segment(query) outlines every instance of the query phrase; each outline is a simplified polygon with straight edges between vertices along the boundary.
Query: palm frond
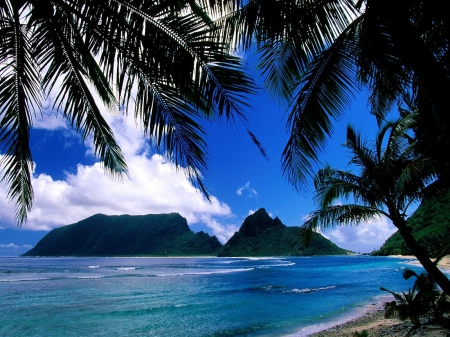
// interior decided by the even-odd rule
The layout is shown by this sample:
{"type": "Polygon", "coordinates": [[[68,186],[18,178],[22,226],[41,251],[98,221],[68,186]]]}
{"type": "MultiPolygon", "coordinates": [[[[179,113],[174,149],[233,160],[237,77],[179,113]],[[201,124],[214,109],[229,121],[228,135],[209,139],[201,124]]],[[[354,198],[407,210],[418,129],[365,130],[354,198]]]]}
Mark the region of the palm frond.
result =
{"type": "Polygon", "coordinates": [[[371,107],[371,111],[377,118],[380,125],[386,115],[402,94],[406,84],[411,78],[400,57],[387,27],[377,16],[377,11],[372,11],[369,5],[362,18],[357,42],[358,46],[355,50],[358,69],[358,78],[361,83],[368,87],[370,92],[369,101],[371,107]]]}
{"type": "MultiPolygon", "coordinates": [[[[245,95],[256,93],[256,86],[250,77],[246,74],[242,65],[242,60],[226,53],[227,45],[212,42],[209,38],[211,31],[206,23],[201,22],[195,14],[188,14],[184,16],[168,16],[161,18],[156,18],[135,6],[131,2],[123,0],[118,2],[135,14],[140,16],[145,20],[146,28],[150,32],[154,31],[170,40],[165,46],[175,47],[176,53],[172,54],[183,58],[182,60],[171,59],[170,69],[175,68],[175,74],[184,69],[192,73],[190,77],[178,75],[175,79],[194,80],[198,87],[199,94],[207,100],[214,104],[220,116],[225,116],[229,119],[233,118],[233,112],[244,122],[246,116],[239,105],[244,101],[245,95]]],[[[156,56],[152,51],[154,40],[143,40],[139,46],[149,62],[153,61],[146,55],[156,56]]],[[[164,63],[158,65],[167,68],[169,59],[166,59],[164,63]]],[[[192,83],[188,82],[186,86],[192,87],[192,83]]],[[[179,86],[185,83],[174,82],[179,86]]]]}
{"type": "Polygon", "coordinates": [[[306,244],[309,243],[308,240],[312,231],[315,232],[344,225],[352,224],[357,225],[362,222],[365,222],[372,219],[388,215],[381,210],[365,206],[353,204],[348,204],[346,205],[339,205],[329,206],[311,213],[307,215],[308,220],[302,226],[305,230],[303,239],[306,244]]]}
{"type": "Polygon", "coordinates": [[[328,50],[316,57],[314,61],[310,63],[310,68],[302,79],[301,88],[295,98],[288,120],[291,135],[282,155],[282,161],[283,173],[295,187],[304,186],[313,169],[314,164],[319,162],[319,152],[323,150],[327,137],[331,136],[333,128],[331,120],[340,118],[351,101],[352,93],[356,88],[351,78],[355,70],[351,61],[351,51],[352,47],[347,35],[342,35],[328,50]]]}
{"type": "Polygon", "coordinates": [[[411,269],[407,268],[405,268],[403,272],[403,277],[406,281],[407,280],[412,277],[415,276],[413,277],[419,278],[419,276],[416,272],[411,269]]]}
{"type": "Polygon", "coordinates": [[[301,75],[306,69],[306,65],[305,61],[307,57],[306,51],[293,41],[268,40],[258,49],[258,63],[257,68],[264,80],[264,86],[269,95],[282,101],[291,99],[292,94],[292,90],[299,81],[301,75]]]}
{"type": "Polygon", "coordinates": [[[357,196],[361,194],[361,189],[363,188],[361,178],[352,173],[334,169],[328,166],[318,171],[314,179],[315,192],[314,199],[320,208],[325,208],[331,205],[340,198],[346,199],[352,195],[357,196]]]}
{"type": "Polygon", "coordinates": [[[16,204],[15,215],[16,223],[20,226],[27,220],[27,213],[31,210],[33,198],[33,191],[31,183],[32,169],[33,165],[31,152],[29,147],[30,131],[33,114],[40,109],[41,94],[40,85],[40,76],[33,58],[30,52],[30,41],[26,26],[20,22],[21,10],[15,2],[9,7],[3,9],[2,14],[9,14],[8,20],[4,15],[0,30],[1,41],[0,46],[1,61],[0,66],[0,141],[5,151],[1,157],[0,164],[3,176],[2,180],[9,186],[8,198],[16,204]],[[6,9],[10,13],[4,13],[6,9]]]}
{"type": "Polygon", "coordinates": [[[370,146],[367,140],[363,137],[361,133],[355,129],[350,125],[347,126],[346,141],[345,146],[351,151],[352,157],[349,164],[353,164],[357,166],[365,171],[374,171],[376,168],[379,162],[377,157],[373,150],[370,146]]]}
{"type": "MultiPolygon", "coordinates": [[[[316,53],[326,45],[331,43],[347,26],[357,14],[353,1],[349,0],[324,0],[320,1],[306,0],[285,1],[265,0],[252,0],[247,2],[238,10],[226,17],[225,28],[227,35],[233,37],[236,44],[249,49],[253,37],[257,43],[266,40],[290,40],[297,37],[299,41],[304,41],[306,49],[311,52],[316,53]]],[[[242,2],[236,0],[236,5],[242,2]]]]}
{"type": "Polygon", "coordinates": [[[57,11],[53,19],[47,21],[47,26],[42,28],[41,37],[45,43],[39,56],[42,60],[51,60],[43,81],[45,88],[48,92],[52,91],[58,80],[63,80],[59,92],[55,98],[54,106],[62,110],[63,116],[69,119],[71,123],[77,130],[82,131],[82,138],[85,139],[93,133],[95,153],[104,165],[107,172],[120,177],[122,173],[126,173],[127,169],[123,154],[115,139],[112,131],[102,115],[89,88],[86,83],[86,79],[97,77],[91,81],[106,104],[115,104],[115,100],[108,84],[102,76],[96,77],[96,73],[100,71],[92,56],[86,55],[86,48],[80,48],[81,37],[74,38],[78,33],[74,28],[70,18],[61,11],[57,11]],[[75,44],[84,56],[80,56],[71,41],[75,40],[75,44]],[[49,53],[53,53],[53,59],[49,58],[49,53]]]}

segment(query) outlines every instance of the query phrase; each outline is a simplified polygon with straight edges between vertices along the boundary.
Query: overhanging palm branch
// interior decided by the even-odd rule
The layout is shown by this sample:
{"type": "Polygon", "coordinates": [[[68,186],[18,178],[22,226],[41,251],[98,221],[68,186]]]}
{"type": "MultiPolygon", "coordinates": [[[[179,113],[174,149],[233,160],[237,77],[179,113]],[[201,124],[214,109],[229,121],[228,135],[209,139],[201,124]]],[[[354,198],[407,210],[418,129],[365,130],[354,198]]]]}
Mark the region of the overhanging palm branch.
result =
{"type": "MultiPolygon", "coordinates": [[[[205,132],[201,125],[204,119],[216,120],[222,118],[246,122],[245,107],[247,95],[255,92],[256,85],[246,73],[241,59],[229,54],[229,46],[214,39],[214,19],[230,9],[227,1],[193,1],[65,0],[24,1],[5,1],[0,4],[0,140],[4,150],[2,158],[3,179],[10,188],[9,198],[17,204],[16,219],[19,226],[24,222],[33,200],[31,181],[32,160],[29,148],[29,133],[35,114],[39,114],[43,98],[51,97],[53,105],[85,139],[93,135],[95,153],[110,174],[119,176],[127,171],[125,159],[111,129],[102,115],[104,108],[112,113],[127,112],[133,107],[136,120],[141,123],[152,144],[178,167],[184,167],[191,181],[208,196],[202,177],[207,165],[205,132]]],[[[255,136],[249,131],[250,137],[259,145],[255,136]]]]}
{"type": "Polygon", "coordinates": [[[355,204],[348,204],[346,205],[336,205],[323,208],[308,215],[308,220],[303,225],[303,234],[302,238],[305,245],[309,245],[314,232],[319,232],[327,229],[345,225],[357,225],[364,222],[386,216],[385,212],[376,208],[369,207],[355,204]]]}
{"type": "Polygon", "coordinates": [[[290,137],[282,156],[283,173],[295,187],[305,187],[324,147],[325,142],[331,135],[333,121],[340,118],[354,95],[362,85],[368,89],[371,109],[380,124],[385,120],[386,114],[401,97],[405,91],[423,92],[422,99],[432,112],[429,117],[435,119],[440,132],[449,144],[450,134],[450,119],[447,110],[446,96],[450,89],[449,43],[450,19],[441,13],[448,13],[450,4],[446,1],[405,0],[394,3],[376,0],[252,0],[244,3],[236,0],[234,5],[243,7],[235,13],[225,18],[223,35],[241,47],[250,49],[252,42],[256,42],[260,58],[258,67],[271,94],[287,100],[290,105],[288,125],[290,137]]]}
{"type": "Polygon", "coordinates": [[[22,223],[26,218],[27,211],[31,210],[31,201],[33,197],[33,192],[31,184],[32,156],[28,145],[30,126],[33,116],[40,107],[40,76],[33,58],[28,47],[30,41],[26,28],[19,21],[21,10],[15,1],[7,7],[5,3],[2,9],[8,11],[9,17],[0,17],[1,22],[0,31],[0,105],[3,111],[0,117],[0,141],[5,150],[0,163],[3,169],[3,180],[10,186],[8,197],[17,201],[15,218],[18,223],[22,223]]]}
{"type": "Polygon", "coordinates": [[[288,120],[290,128],[290,137],[282,155],[282,161],[283,171],[288,180],[296,186],[303,186],[308,177],[314,170],[314,163],[318,164],[320,151],[324,148],[327,138],[331,136],[333,128],[332,120],[338,120],[344,113],[352,98],[350,88],[356,90],[351,78],[356,70],[350,61],[353,47],[344,34],[340,40],[331,48],[319,55],[311,62],[301,78],[300,89],[294,98],[288,120]]]}

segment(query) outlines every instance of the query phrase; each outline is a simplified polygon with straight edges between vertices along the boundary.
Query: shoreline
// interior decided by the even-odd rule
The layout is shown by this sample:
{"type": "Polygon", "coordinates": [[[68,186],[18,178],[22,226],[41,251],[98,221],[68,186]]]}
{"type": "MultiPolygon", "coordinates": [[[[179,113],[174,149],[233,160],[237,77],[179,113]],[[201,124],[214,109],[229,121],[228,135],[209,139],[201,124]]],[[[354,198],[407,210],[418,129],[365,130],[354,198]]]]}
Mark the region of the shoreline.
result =
{"type": "MultiPolygon", "coordinates": [[[[332,320],[314,325],[301,328],[296,332],[285,337],[345,337],[352,336],[356,332],[360,332],[365,329],[365,331],[375,325],[388,322],[390,324],[386,327],[400,323],[400,321],[396,319],[384,320],[384,303],[393,300],[393,295],[381,295],[374,298],[373,302],[360,307],[355,308],[344,314],[332,320]]],[[[384,336],[378,334],[379,330],[377,333],[372,332],[369,336],[384,336]]],[[[391,334],[387,334],[386,336],[391,336],[391,334]]]]}
{"type": "MultiPolygon", "coordinates": [[[[408,259],[409,261],[405,263],[408,264],[415,265],[417,266],[421,266],[420,262],[419,262],[415,256],[405,255],[390,255],[387,257],[403,259],[408,259]]],[[[450,271],[450,255],[447,255],[439,261],[438,266],[444,273],[449,273],[450,271]]]]}
{"type": "Polygon", "coordinates": [[[347,337],[352,336],[357,332],[368,331],[368,336],[385,337],[404,337],[412,327],[412,324],[408,321],[401,321],[397,318],[387,319],[384,318],[384,308],[378,308],[378,309],[370,311],[361,316],[360,316],[349,321],[315,333],[303,335],[303,336],[314,337],[347,337]]]}
{"type": "MultiPolygon", "coordinates": [[[[407,337],[422,336],[435,337],[448,336],[450,331],[439,326],[435,325],[423,325],[418,329],[410,334],[407,333],[414,327],[409,320],[402,321],[397,318],[385,319],[383,306],[385,302],[393,299],[393,296],[385,295],[376,299],[376,303],[366,306],[365,312],[358,314],[353,313],[353,317],[348,320],[338,320],[334,322],[326,323],[315,326],[302,329],[290,337],[345,337],[354,336],[356,332],[367,331],[369,337],[375,336],[378,337],[407,337]]],[[[450,273],[450,256],[446,256],[437,264],[444,273],[450,273]]],[[[410,260],[404,264],[421,265],[415,256],[392,255],[388,257],[410,260]]]]}
{"type": "Polygon", "coordinates": [[[413,325],[409,320],[401,321],[397,318],[388,319],[384,318],[384,309],[380,309],[369,312],[362,316],[354,319],[342,324],[311,334],[296,335],[294,336],[323,337],[347,337],[354,336],[357,332],[361,333],[363,330],[367,331],[369,337],[445,337],[449,335],[450,330],[434,324],[422,324],[418,329],[413,329],[413,325]]]}

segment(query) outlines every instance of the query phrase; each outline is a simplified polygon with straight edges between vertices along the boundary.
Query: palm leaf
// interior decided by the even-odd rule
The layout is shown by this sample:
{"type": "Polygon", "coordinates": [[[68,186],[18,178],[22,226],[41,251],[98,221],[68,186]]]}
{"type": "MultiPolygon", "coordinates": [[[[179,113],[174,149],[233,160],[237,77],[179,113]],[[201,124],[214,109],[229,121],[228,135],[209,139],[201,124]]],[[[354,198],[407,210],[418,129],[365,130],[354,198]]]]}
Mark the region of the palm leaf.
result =
{"type": "Polygon", "coordinates": [[[297,187],[304,185],[313,170],[313,165],[319,162],[319,152],[323,150],[327,137],[331,136],[333,129],[331,119],[338,119],[342,116],[352,97],[352,90],[356,90],[352,77],[355,69],[352,65],[351,42],[344,33],[328,50],[316,57],[314,61],[310,63],[309,69],[302,79],[301,88],[295,98],[288,120],[291,135],[282,155],[283,174],[297,187]]]}
{"type": "Polygon", "coordinates": [[[40,109],[40,103],[41,93],[39,84],[40,76],[33,58],[30,52],[30,42],[25,25],[21,24],[20,19],[21,12],[16,3],[11,3],[11,7],[2,9],[2,21],[0,33],[1,38],[0,47],[0,54],[2,58],[0,64],[0,112],[0,141],[5,151],[0,160],[3,175],[2,180],[9,186],[8,198],[16,203],[15,218],[17,223],[20,227],[27,219],[27,213],[31,210],[33,195],[31,180],[33,163],[29,143],[29,135],[33,113],[40,109]],[[4,19],[9,14],[9,20],[4,19]],[[10,13],[5,13],[6,9],[10,13]]]}
{"type": "MultiPolygon", "coordinates": [[[[48,54],[58,55],[58,59],[54,57],[49,65],[43,81],[45,87],[48,92],[52,91],[58,80],[63,79],[59,92],[55,98],[54,107],[61,109],[64,116],[71,120],[71,124],[78,130],[82,131],[83,140],[93,133],[94,139],[94,149],[108,173],[120,175],[127,171],[125,160],[122,152],[115,140],[112,131],[103,117],[85,80],[96,76],[99,69],[91,55],[87,55],[87,49],[79,46],[82,42],[80,37],[73,38],[78,34],[74,28],[70,18],[61,12],[57,11],[53,19],[47,21],[47,26],[42,28],[40,36],[45,43],[39,56],[42,60],[49,60],[48,54]],[[78,46],[77,53],[69,39],[73,39],[78,46]],[[79,56],[78,50],[85,55],[79,56]],[[87,68],[91,73],[87,72],[87,68]]],[[[109,86],[101,75],[92,81],[97,90],[107,105],[114,104],[115,101],[109,86]]]]}
{"type": "Polygon", "coordinates": [[[311,213],[307,215],[308,220],[303,225],[304,232],[303,241],[305,244],[309,244],[309,240],[311,237],[311,232],[315,232],[344,225],[351,224],[358,225],[359,223],[368,221],[374,218],[378,218],[383,216],[387,216],[387,214],[381,210],[365,206],[353,204],[349,204],[345,205],[339,205],[329,206],[311,213]]]}

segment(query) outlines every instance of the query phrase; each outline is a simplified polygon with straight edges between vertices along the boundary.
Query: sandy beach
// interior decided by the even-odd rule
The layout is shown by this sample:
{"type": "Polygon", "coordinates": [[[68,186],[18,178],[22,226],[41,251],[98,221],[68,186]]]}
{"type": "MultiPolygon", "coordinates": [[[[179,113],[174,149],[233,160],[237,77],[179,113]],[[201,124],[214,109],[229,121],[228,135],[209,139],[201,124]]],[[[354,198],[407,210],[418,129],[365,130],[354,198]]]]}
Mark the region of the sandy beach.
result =
{"type": "MultiPolygon", "coordinates": [[[[350,337],[355,335],[355,332],[360,332],[364,330],[368,332],[369,337],[416,337],[420,336],[435,337],[447,336],[450,335],[450,330],[444,328],[436,325],[424,325],[414,331],[409,332],[413,326],[409,320],[403,322],[396,318],[392,319],[384,319],[383,303],[380,303],[363,315],[346,323],[335,326],[326,330],[309,335],[311,337],[350,337]]],[[[450,270],[450,256],[447,256],[440,261],[439,266],[442,270],[450,270]]],[[[391,256],[394,258],[411,259],[410,264],[420,264],[414,256],[391,256]]]]}
{"type": "MultiPolygon", "coordinates": [[[[450,255],[447,255],[439,261],[438,265],[441,270],[446,271],[450,271],[450,255]]],[[[393,258],[410,259],[409,264],[418,265],[420,265],[420,263],[416,258],[415,256],[395,255],[393,255],[389,256],[393,258]]]]}
{"type": "Polygon", "coordinates": [[[413,326],[409,321],[401,321],[397,319],[384,319],[384,310],[380,309],[368,313],[356,319],[320,332],[308,336],[311,337],[349,337],[354,336],[355,332],[367,331],[369,337],[416,337],[420,336],[437,337],[447,336],[450,332],[449,330],[436,325],[424,325],[418,329],[408,334],[413,326]]]}

